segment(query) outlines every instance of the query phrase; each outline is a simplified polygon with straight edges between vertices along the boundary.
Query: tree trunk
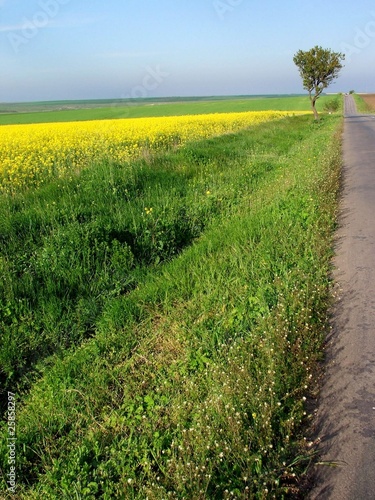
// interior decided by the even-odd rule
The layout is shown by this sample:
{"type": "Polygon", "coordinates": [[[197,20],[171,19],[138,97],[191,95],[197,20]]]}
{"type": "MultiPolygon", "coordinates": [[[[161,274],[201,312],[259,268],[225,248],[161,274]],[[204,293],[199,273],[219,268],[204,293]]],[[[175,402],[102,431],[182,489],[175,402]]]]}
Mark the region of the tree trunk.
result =
{"type": "Polygon", "coordinates": [[[314,119],[317,120],[321,119],[320,118],[318,113],[316,109],[316,102],[318,98],[318,96],[316,95],[312,96],[310,91],[309,95],[311,103],[312,110],[314,115],[314,119]]]}

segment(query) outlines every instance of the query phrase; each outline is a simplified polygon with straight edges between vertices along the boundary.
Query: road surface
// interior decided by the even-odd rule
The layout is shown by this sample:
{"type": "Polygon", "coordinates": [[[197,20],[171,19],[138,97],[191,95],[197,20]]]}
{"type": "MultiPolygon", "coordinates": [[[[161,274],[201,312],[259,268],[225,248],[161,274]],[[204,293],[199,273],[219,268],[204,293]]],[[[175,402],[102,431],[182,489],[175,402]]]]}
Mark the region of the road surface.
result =
{"type": "Polygon", "coordinates": [[[345,118],[343,144],[344,156],[343,187],[340,224],[337,234],[334,278],[337,285],[339,297],[333,310],[332,331],[326,349],[327,363],[318,409],[316,435],[321,438],[322,461],[335,462],[339,466],[318,465],[314,467],[315,486],[307,497],[311,499],[354,500],[375,500],[375,116],[357,114],[353,96],[345,96],[345,118]]]}

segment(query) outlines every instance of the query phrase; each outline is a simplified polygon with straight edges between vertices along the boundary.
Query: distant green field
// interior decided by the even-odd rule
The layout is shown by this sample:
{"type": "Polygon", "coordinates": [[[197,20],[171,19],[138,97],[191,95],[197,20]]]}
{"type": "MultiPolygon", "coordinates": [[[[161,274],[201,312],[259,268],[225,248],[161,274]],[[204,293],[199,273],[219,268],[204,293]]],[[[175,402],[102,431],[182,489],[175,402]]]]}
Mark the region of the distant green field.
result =
{"type": "MultiPolygon", "coordinates": [[[[144,99],[125,102],[120,100],[114,101],[107,100],[89,101],[58,101],[42,103],[7,104],[0,104],[0,125],[12,124],[42,123],[93,120],[148,117],[173,116],[194,114],[275,110],[300,111],[311,109],[308,96],[287,96],[272,96],[268,97],[262,96],[234,98],[230,97],[216,98],[182,98],[173,100],[169,99],[144,99]]],[[[322,110],[325,102],[331,100],[333,96],[322,96],[318,103],[318,110],[322,110]]]]}

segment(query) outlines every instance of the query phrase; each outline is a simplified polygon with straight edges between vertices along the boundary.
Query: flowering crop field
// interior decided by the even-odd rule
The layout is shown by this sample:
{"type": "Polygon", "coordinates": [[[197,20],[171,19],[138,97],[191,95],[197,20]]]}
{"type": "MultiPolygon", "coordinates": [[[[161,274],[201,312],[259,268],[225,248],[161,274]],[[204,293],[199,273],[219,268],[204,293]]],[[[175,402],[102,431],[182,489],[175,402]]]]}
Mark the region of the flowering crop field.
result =
{"type": "Polygon", "coordinates": [[[31,186],[39,186],[52,177],[70,175],[75,173],[95,162],[105,159],[116,163],[122,163],[136,158],[146,151],[156,153],[185,143],[192,140],[202,139],[227,133],[235,132],[253,125],[287,116],[291,112],[271,111],[260,112],[223,113],[204,115],[189,115],[174,117],[166,117],[40,124],[16,125],[2,126],[0,138],[0,191],[4,193],[31,186]]]}

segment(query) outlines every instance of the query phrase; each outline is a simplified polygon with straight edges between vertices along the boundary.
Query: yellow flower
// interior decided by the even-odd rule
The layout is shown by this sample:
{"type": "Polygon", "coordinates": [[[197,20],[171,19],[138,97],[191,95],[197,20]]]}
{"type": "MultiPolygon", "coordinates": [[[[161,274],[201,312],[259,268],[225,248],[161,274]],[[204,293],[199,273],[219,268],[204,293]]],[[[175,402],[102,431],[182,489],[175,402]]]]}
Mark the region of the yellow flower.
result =
{"type": "Polygon", "coordinates": [[[109,120],[0,126],[0,192],[14,191],[20,187],[32,185],[37,186],[49,178],[71,176],[94,163],[103,160],[108,160],[118,163],[126,163],[140,156],[182,145],[188,141],[208,138],[238,131],[263,122],[279,119],[289,115],[289,112],[273,111],[261,111],[263,112],[217,113],[213,114],[109,120]]]}

